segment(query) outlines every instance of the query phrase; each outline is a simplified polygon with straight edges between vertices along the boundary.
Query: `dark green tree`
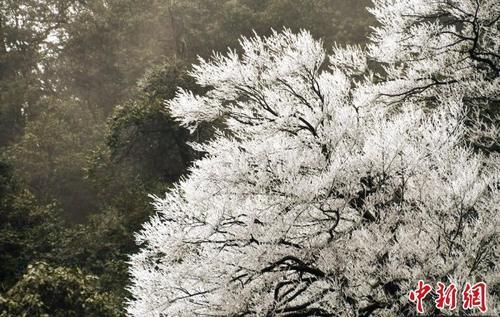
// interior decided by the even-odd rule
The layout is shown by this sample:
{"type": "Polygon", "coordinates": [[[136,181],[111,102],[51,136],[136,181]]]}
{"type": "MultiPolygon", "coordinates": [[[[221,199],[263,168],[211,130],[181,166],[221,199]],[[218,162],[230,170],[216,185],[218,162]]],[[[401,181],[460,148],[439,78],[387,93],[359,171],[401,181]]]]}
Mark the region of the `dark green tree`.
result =
{"type": "Polygon", "coordinates": [[[29,263],[36,259],[46,259],[51,257],[53,250],[59,246],[63,226],[56,207],[52,204],[40,205],[29,191],[23,189],[20,183],[16,180],[11,166],[0,160],[0,292],[5,290],[11,286],[26,268],[29,263]]]}
{"type": "Polygon", "coordinates": [[[86,274],[79,270],[62,267],[55,267],[43,262],[36,262],[28,267],[27,271],[17,283],[4,294],[0,296],[0,317],[44,316],[63,317],[109,317],[122,316],[117,299],[110,294],[100,290],[96,282],[97,277],[86,274]]]}
{"type": "Polygon", "coordinates": [[[117,107],[109,122],[109,132],[107,141],[110,151],[111,158],[115,164],[127,164],[146,182],[159,174],[161,178],[156,180],[164,182],[174,182],[184,173],[195,154],[186,143],[193,139],[187,130],[180,127],[170,115],[166,109],[164,102],[173,97],[178,87],[189,89],[197,89],[193,80],[186,72],[187,66],[178,62],[172,62],[153,68],[139,84],[139,92],[136,98],[123,106],[117,107]]]}

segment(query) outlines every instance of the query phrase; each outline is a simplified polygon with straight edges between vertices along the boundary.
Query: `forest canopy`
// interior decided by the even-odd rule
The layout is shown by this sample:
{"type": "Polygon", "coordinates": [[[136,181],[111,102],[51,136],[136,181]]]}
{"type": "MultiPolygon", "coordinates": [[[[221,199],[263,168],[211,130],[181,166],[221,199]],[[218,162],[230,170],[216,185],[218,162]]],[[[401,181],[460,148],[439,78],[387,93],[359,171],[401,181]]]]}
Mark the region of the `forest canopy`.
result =
{"type": "MultiPolygon", "coordinates": [[[[500,6],[496,0],[0,0],[0,317],[35,316],[394,316],[415,314],[415,305],[407,296],[419,279],[432,283],[488,283],[488,314],[499,314],[498,258],[499,254],[500,62],[500,6]]],[[[428,295],[424,309],[429,314],[439,314],[428,295]]]]}

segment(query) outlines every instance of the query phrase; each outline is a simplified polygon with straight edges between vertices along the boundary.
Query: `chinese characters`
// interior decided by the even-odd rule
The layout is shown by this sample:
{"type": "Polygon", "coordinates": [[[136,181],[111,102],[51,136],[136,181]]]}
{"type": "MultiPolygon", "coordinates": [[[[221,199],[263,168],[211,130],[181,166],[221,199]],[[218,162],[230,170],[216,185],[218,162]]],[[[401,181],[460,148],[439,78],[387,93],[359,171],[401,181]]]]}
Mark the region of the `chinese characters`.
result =
{"type": "MultiPolygon", "coordinates": [[[[471,310],[477,308],[483,313],[487,312],[487,285],[483,282],[479,282],[472,285],[470,283],[466,283],[461,294],[462,304],[462,308],[465,310],[471,310]]],[[[448,287],[443,282],[438,282],[436,292],[435,307],[440,310],[445,309],[452,311],[457,309],[457,304],[458,290],[455,284],[451,283],[448,287]]],[[[409,292],[409,300],[416,304],[417,313],[424,313],[423,301],[428,294],[432,292],[432,286],[419,279],[417,289],[409,292]]]]}

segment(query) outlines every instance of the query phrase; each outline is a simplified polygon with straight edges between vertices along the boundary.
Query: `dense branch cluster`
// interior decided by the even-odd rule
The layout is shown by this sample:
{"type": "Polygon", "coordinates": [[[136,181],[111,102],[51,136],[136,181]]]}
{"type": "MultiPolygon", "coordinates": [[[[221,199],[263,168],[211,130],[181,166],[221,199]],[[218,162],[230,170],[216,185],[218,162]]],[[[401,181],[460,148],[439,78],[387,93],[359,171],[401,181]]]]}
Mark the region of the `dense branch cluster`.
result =
{"type": "MultiPolygon", "coordinates": [[[[477,120],[470,125],[470,108],[499,101],[499,10],[494,1],[377,0],[372,11],[381,24],[375,31],[368,53],[357,47],[337,48],[330,54],[306,32],[296,34],[286,31],[264,38],[257,36],[241,40],[242,51],[214,56],[211,61],[200,60],[192,72],[198,83],[211,89],[203,97],[181,90],[169,104],[172,113],[186,126],[193,127],[200,122],[224,118],[226,127],[211,142],[193,145],[206,154],[164,198],[154,197],[157,213],[136,237],[143,249],[131,258],[133,282],[128,312],[134,316],[337,316],[396,315],[412,311],[406,296],[418,279],[453,282],[484,281],[497,290],[500,196],[500,158],[496,152],[474,150],[470,145],[471,135],[482,134],[494,139],[497,134],[489,123],[477,120]],[[369,60],[378,62],[383,70],[376,73],[367,68],[369,60]]],[[[498,293],[491,293],[488,302],[490,312],[499,312],[498,293]]]]}

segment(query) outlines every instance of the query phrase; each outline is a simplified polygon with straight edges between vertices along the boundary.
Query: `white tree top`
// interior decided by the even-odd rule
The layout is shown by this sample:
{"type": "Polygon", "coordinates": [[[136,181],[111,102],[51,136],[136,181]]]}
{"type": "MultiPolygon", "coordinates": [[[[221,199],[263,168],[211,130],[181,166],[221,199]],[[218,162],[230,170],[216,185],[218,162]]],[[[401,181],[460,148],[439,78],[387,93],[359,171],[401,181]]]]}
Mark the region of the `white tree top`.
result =
{"type": "MultiPolygon", "coordinates": [[[[499,10],[494,1],[462,1],[378,0],[372,10],[382,25],[375,29],[368,55],[359,47],[335,48],[331,55],[306,31],[296,34],[286,30],[266,38],[257,36],[241,39],[241,51],[215,55],[209,62],[201,59],[192,74],[198,83],[211,89],[203,97],[183,90],[167,105],[183,125],[194,129],[199,122],[223,118],[227,127],[206,144],[193,145],[206,154],[165,197],[154,197],[157,212],[136,236],[142,250],[131,257],[132,284],[128,313],[133,316],[335,316],[340,315],[401,314],[411,308],[406,297],[418,280],[481,281],[497,286],[500,192],[500,156],[483,150],[499,133],[487,120],[471,119],[471,108],[499,101],[499,10]],[[381,76],[368,69],[368,58],[379,62],[386,71],[381,76]],[[478,141],[474,149],[469,143],[478,141]]],[[[489,297],[489,312],[499,312],[498,297],[489,297]]]]}

